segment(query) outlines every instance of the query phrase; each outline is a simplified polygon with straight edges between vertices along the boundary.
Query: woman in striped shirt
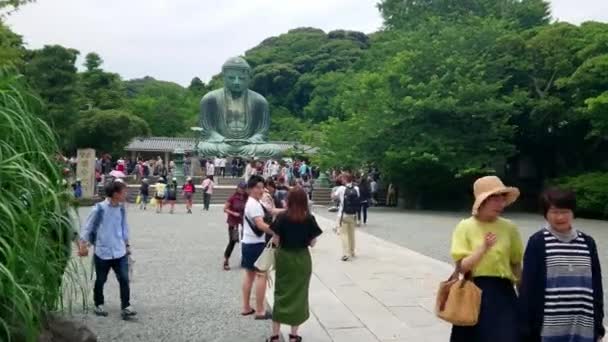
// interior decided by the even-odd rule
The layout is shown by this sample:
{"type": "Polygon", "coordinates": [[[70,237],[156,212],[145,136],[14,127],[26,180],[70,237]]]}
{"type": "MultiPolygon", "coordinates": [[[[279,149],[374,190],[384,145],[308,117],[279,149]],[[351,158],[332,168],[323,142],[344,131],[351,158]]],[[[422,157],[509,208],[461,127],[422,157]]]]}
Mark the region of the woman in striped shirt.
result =
{"type": "Polygon", "coordinates": [[[530,238],[525,252],[522,279],[520,288],[519,307],[520,327],[522,336],[520,341],[549,342],[597,342],[606,334],[603,325],[603,293],[601,272],[597,249],[594,239],[578,230],[572,225],[576,206],[576,198],[574,192],[557,189],[552,189],[543,193],[541,197],[543,211],[547,222],[546,226],[530,238]]]}

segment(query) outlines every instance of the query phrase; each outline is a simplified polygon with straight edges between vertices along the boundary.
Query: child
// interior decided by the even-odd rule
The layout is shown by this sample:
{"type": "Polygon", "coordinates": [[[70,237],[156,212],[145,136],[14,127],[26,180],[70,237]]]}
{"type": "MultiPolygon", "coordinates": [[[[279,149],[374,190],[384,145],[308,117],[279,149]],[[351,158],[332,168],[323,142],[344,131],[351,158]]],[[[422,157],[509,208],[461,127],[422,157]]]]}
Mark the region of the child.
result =
{"type": "Polygon", "coordinates": [[[186,200],[186,205],[187,213],[192,215],[193,198],[195,191],[195,187],[193,181],[191,177],[188,177],[186,183],[185,185],[184,183],[183,190],[184,196],[186,200]]]}
{"type": "Polygon", "coordinates": [[[174,209],[177,198],[177,178],[173,177],[171,183],[167,185],[166,193],[166,197],[168,202],[170,205],[170,213],[172,214],[174,213],[174,209]]]}
{"type": "Polygon", "coordinates": [[[155,191],[156,189],[155,197],[157,205],[156,206],[156,213],[160,213],[162,212],[163,200],[165,198],[166,188],[166,184],[164,184],[164,181],[161,177],[155,185],[155,191]]]}

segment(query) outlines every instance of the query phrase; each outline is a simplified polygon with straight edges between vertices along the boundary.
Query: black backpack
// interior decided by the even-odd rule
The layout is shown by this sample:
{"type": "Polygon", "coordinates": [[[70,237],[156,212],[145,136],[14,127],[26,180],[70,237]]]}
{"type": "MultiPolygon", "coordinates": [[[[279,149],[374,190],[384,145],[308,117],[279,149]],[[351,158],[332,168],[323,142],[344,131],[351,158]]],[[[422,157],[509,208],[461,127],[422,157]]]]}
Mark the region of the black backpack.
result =
{"type": "Polygon", "coordinates": [[[352,215],[356,214],[359,210],[361,205],[360,197],[357,189],[353,186],[347,186],[344,193],[343,213],[345,214],[352,215]]]}

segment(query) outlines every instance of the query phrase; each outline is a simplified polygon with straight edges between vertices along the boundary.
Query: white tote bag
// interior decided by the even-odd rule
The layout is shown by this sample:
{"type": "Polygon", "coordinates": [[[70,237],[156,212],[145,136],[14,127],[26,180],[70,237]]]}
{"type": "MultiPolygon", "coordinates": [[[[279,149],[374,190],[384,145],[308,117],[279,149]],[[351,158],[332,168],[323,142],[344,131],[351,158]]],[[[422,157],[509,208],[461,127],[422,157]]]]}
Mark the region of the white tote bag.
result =
{"type": "Polygon", "coordinates": [[[268,272],[274,267],[275,263],[275,256],[276,248],[272,245],[272,241],[269,241],[261,254],[254,264],[255,268],[261,272],[268,272]]]}

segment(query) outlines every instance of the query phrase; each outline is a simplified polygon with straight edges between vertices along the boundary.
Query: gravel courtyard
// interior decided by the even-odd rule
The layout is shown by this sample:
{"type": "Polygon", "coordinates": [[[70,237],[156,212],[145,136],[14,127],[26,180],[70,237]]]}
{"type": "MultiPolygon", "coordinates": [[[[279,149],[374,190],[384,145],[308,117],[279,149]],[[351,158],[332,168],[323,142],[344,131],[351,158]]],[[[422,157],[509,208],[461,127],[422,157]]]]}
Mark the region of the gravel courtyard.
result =
{"type": "MultiPolygon", "coordinates": [[[[201,213],[201,208],[195,208],[193,215],[187,215],[181,205],[178,212],[172,215],[166,212],[159,215],[150,210],[142,212],[132,206],[128,211],[128,219],[131,229],[131,244],[135,261],[131,286],[132,304],[139,313],[137,322],[125,322],[120,319],[120,305],[117,281],[111,271],[105,288],[106,308],[111,316],[103,318],[96,317],[91,312],[83,315],[80,303],[75,303],[73,312],[86,321],[102,342],[118,341],[219,342],[264,341],[270,331],[270,321],[254,321],[252,317],[241,317],[241,287],[242,272],[240,268],[240,247],[236,247],[231,260],[232,269],[229,273],[222,270],[223,252],[227,242],[227,231],[224,215],[220,206],[213,206],[209,212],[201,213]]],[[[89,273],[90,260],[76,261],[89,273]]],[[[87,279],[89,283],[87,299],[92,306],[92,283],[87,279]]],[[[81,209],[80,214],[83,222],[89,209],[81,209]]]]}

